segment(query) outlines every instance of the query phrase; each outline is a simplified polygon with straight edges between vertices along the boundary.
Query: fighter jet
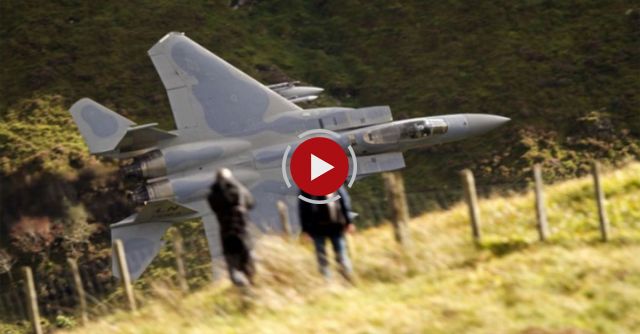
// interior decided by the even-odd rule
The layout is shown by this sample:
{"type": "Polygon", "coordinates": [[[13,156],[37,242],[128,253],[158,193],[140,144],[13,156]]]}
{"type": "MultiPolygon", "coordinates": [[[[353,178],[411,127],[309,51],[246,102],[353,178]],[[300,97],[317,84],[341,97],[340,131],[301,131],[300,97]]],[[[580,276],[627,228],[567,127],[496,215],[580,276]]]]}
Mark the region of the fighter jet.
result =
{"type": "MultiPolygon", "coordinates": [[[[358,178],[377,173],[405,168],[402,151],[456,141],[482,134],[508,122],[508,118],[486,114],[461,114],[425,117],[394,121],[389,106],[357,108],[338,107],[303,109],[294,103],[314,100],[323,89],[315,87],[298,87],[293,83],[265,86],[190,39],[182,33],[171,32],[160,39],[148,52],[166,90],[177,129],[168,132],[157,127],[157,123],[138,124],[87,98],[80,99],[70,108],[70,112],[92,154],[119,159],[133,159],[133,163],[123,167],[123,173],[141,180],[130,198],[141,205],[140,211],[111,226],[112,240],[123,240],[131,278],[137,279],[161,249],[163,235],[172,224],[202,218],[213,263],[222,263],[218,223],[205,200],[217,169],[224,167],[230,168],[238,180],[249,187],[256,200],[257,206],[251,213],[252,219],[263,232],[280,230],[277,201],[287,202],[292,227],[299,230],[296,187],[289,187],[283,179],[282,166],[284,153],[301,142],[300,134],[309,130],[322,129],[333,131],[339,136],[335,139],[346,151],[349,146],[357,155],[356,161],[349,160],[358,178]]],[[[120,274],[114,264],[113,272],[116,277],[120,274]]],[[[214,270],[214,275],[220,276],[221,270],[214,270]]]]}

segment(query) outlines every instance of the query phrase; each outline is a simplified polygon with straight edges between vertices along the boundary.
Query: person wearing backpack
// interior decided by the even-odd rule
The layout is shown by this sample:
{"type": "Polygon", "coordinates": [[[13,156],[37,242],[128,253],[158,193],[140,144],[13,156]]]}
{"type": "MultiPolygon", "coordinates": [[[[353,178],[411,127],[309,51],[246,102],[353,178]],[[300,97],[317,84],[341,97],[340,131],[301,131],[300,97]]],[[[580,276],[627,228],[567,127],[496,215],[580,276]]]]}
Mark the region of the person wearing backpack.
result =
{"type": "MultiPolygon", "coordinates": [[[[352,272],[353,272],[351,261],[349,257],[346,237],[345,233],[355,231],[355,225],[353,225],[349,214],[351,210],[350,203],[350,199],[348,194],[342,186],[336,193],[341,197],[337,200],[326,204],[314,204],[301,200],[299,202],[299,210],[302,232],[306,234],[313,240],[320,273],[326,278],[330,278],[329,262],[327,257],[326,248],[326,241],[329,240],[332,244],[337,264],[339,265],[339,273],[350,282],[353,282],[352,272]]],[[[337,194],[333,193],[325,196],[315,196],[301,191],[301,195],[312,200],[323,200],[333,197],[337,194]]]]}

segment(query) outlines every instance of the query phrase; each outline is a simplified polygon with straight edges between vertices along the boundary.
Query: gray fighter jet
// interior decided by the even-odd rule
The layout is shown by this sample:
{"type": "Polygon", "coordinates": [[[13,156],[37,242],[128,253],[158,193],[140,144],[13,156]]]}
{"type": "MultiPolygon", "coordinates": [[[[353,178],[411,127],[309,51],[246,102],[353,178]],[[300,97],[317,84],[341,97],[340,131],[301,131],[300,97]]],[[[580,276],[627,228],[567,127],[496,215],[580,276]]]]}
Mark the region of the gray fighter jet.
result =
{"type": "MultiPolygon", "coordinates": [[[[163,233],[174,223],[202,218],[214,266],[222,261],[217,222],[207,203],[206,198],[216,170],[224,166],[230,168],[238,180],[249,187],[256,200],[257,206],[251,213],[253,221],[264,231],[279,230],[277,201],[281,200],[288,204],[289,214],[293,228],[298,229],[296,188],[287,186],[283,178],[281,165],[285,151],[301,142],[300,133],[315,129],[327,129],[339,134],[337,140],[346,150],[350,145],[357,156],[356,165],[350,158],[350,166],[357,165],[357,178],[377,173],[400,169],[405,166],[402,152],[409,149],[456,141],[482,134],[507,122],[509,118],[485,114],[460,114],[417,118],[394,121],[389,106],[378,106],[354,109],[341,107],[303,109],[294,103],[314,100],[323,89],[315,87],[299,87],[292,83],[265,86],[231,65],[181,33],[171,32],[160,39],[148,52],[167,92],[177,129],[165,132],[154,123],[140,125],[87,98],[77,101],[69,110],[92,154],[120,159],[133,159],[133,163],[122,168],[125,174],[140,177],[140,185],[131,198],[144,205],[139,212],[111,226],[112,240],[119,239],[123,241],[132,279],[137,279],[161,249],[163,233]]],[[[114,275],[120,275],[114,265],[114,275]]],[[[214,269],[215,276],[221,272],[214,269]]]]}

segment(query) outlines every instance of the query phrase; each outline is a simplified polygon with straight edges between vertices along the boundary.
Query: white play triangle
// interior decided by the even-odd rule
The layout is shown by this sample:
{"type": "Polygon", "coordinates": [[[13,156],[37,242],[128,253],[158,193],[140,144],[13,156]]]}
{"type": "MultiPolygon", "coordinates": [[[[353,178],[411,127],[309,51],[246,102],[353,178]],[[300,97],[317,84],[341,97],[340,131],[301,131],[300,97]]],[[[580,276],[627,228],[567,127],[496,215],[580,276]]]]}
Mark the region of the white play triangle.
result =
{"type": "Polygon", "coordinates": [[[333,169],[335,167],[334,166],[328,163],[323,160],[312,154],[311,155],[311,181],[315,180],[318,177],[333,169]]]}

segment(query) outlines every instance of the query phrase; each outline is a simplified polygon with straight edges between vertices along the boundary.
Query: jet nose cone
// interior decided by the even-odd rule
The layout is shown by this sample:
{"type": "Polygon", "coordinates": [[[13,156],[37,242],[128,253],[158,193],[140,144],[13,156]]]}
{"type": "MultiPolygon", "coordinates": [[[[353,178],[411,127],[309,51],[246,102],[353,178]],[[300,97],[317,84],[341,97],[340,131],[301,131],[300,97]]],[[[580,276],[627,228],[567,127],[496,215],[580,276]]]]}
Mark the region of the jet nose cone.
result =
{"type": "Polygon", "coordinates": [[[477,135],[485,133],[494,129],[510,121],[510,118],[505,117],[496,115],[486,114],[468,114],[464,116],[466,116],[468,124],[468,128],[473,135],[477,135]]]}

